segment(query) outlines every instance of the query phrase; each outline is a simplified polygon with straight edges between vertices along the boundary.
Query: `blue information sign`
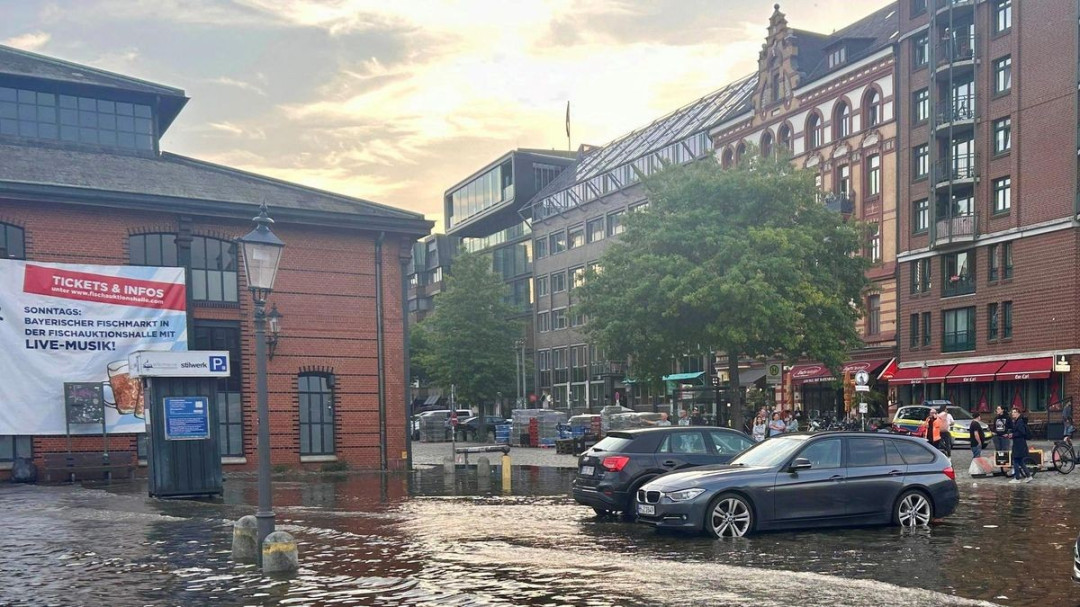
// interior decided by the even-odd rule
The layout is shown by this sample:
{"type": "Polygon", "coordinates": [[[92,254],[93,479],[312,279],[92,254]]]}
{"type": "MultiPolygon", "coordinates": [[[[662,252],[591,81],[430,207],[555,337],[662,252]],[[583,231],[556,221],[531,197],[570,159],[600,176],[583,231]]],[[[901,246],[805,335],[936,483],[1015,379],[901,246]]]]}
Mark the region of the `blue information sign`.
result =
{"type": "Polygon", "coordinates": [[[166,440],[202,440],[209,439],[209,403],[207,397],[166,397],[164,401],[164,414],[165,436],[166,440]]]}

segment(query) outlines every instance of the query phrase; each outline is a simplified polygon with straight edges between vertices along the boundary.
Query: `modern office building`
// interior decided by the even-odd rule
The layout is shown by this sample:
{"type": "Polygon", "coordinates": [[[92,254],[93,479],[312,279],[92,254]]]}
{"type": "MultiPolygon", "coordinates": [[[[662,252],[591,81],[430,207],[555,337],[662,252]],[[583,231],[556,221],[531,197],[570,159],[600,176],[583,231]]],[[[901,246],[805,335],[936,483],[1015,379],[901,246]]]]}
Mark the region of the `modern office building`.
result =
{"type": "MultiPolygon", "coordinates": [[[[536,384],[553,406],[595,410],[602,405],[646,401],[650,395],[641,391],[643,384],[624,383],[626,370],[623,361],[611,361],[586,340],[580,329],[588,320],[574,309],[574,288],[584,281],[587,269],[597,263],[609,243],[623,231],[622,217],[647,201],[638,177],[658,171],[666,164],[711,159],[714,149],[707,131],[748,106],[758,78],[754,75],[730,84],[604,146],[582,149],[576,162],[535,197],[521,211],[532,227],[532,248],[534,255],[536,384]]],[[[688,379],[702,377],[709,362],[693,356],[685,367],[672,370],[685,372],[688,379]]]]}
{"type": "MultiPolygon", "coordinates": [[[[866,369],[875,379],[895,356],[897,324],[896,242],[897,212],[895,183],[897,172],[897,107],[893,50],[898,24],[895,5],[889,5],[829,35],[791,28],[777,4],[770,19],[765,43],[758,57],[757,83],[748,107],[709,130],[721,165],[728,167],[740,161],[750,148],[766,155],[788,153],[797,167],[815,172],[823,203],[849,220],[866,222],[872,231],[862,252],[873,264],[867,275],[873,285],[864,302],[866,313],[858,327],[864,346],[851,353],[844,374],[866,369]]],[[[787,384],[796,408],[831,416],[845,413],[844,395],[831,371],[818,362],[810,361],[792,367],[787,384]]],[[[884,403],[887,383],[874,381],[874,389],[884,403]]]]}
{"type": "MultiPolygon", "coordinates": [[[[532,276],[533,268],[533,252],[531,227],[518,213],[519,208],[553,180],[572,162],[574,154],[564,151],[532,149],[516,149],[505,154],[446,190],[444,197],[445,235],[455,243],[446,247],[460,252],[484,252],[492,256],[493,270],[508,284],[510,302],[520,314],[516,317],[524,321],[523,346],[526,353],[531,352],[533,304],[532,276]]],[[[535,386],[531,381],[531,374],[527,374],[526,394],[535,393],[535,386]]],[[[450,261],[443,256],[439,261],[444,267],[450,261]]]]}
{"type": "MultiPolygon", "coordinates": [[[[268,368],[272,463],[291,467],[320,466],[336,460],[355,468],[403,468],[405,445],[405,273],[413,242],[429,233],[432,224],[418,214],[273,179],[162,151],[161,139],[188,100],[182,90],[0,46],[0,255],[7,259],[106,266],[172,266],[185,268],[187,291],[187,347],[230,351],[232,376],[218,381],[217,433],[224,462],[232,469],[254,469],[257,423],[252,304],[235,240],[249,231],[261,202],[269,205],[275,232],[286,244],[271,301],[282,316],[268,368]]],[[[101,434],[66,437],[60,432],[0,436],[0,469],[9,468],[14,457],[30,457],[41,467],[46,453],[103,451],[101,434]]],[[[110,434],[109,452],[143,452],[142,434],[110,434]]],[[[0,389],[0,407],[14,407],[10,389],[21,370],[5,367],[0,389]]],[[[80,370],[57,366],[58,381],[87,381],[95,378],[68,374],[80,370]]],[[[59,394],[51,406],[63,414],[64,402],[59,394]]]]}
{"type": "Polygon", "coordinates": [[[1014,405],[1035,411],[1051,410],[1080,389],[1080,315],[1076,314],[1078,243],[1077,152],[1078,10],[1077,3],[1006,0],[906,0],[899,2],[900,32],[897,53],[901,118],[899,190],[901,214],[899,241],[901,323],[900,368],[891,383],[903,403],[944,396],[965,407],[987,411],[998,405],[1014,405]]]}
{"type": "Polygon", "coordinates": [[[408,292],[408,323],[413,326],[425,319],[434,308],[434,297],[443,290],[445,276],[449,271],[452,260],[458,245],[457,239],[441,234],[431,234],[413,245],[412,254],[407,271],[409,283],[408,292]]]}

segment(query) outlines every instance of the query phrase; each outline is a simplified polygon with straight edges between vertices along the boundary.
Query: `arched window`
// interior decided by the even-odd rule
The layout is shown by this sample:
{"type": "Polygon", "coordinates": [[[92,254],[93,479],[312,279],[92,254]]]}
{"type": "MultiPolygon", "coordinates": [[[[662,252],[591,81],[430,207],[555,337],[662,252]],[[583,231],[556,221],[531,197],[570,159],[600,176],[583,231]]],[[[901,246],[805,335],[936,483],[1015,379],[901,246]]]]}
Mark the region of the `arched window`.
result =
{"type": "Polygon", "coordinates": [[[745,157],[746,147],[744,142],[740,141],[736,147],[735,156],[735,160],[736,164],[741,163],[745,157]]]}
{"type": "Polygon", "coordinates": [[[765,131],[761,138],[761,143],[760,145],[762,157],[771,157],[773,154],[773,139],[770,131],[765,131]]]}
{"type": "Polygon", "coordinates": [[[810,114],[807,120],[806,127],[806,136],[809,149],[815,149],[820,147],[824,144],[823,137],[823,126],[821,116],[816,112],[810,114]]]}
{"type": "Polygon", "coordinates": [[[833,130],[834,140],[838,140],[846,137],[851,134],[851,115],[850,108],[846,102],[841,101],[837,104],[833,114],[833,130]]]}
{"type": "MultiPolygon", "coordinates": [[[[235,242],[210,237],[194,236],[191,243],[191,288],[193,301],[238,302],[237,280],[238,276],[237,247],[235,242]]],[[[180,265],[175,233],[149,233],[129,236],[129,257],[131,265],[176,267],[180,265]]]]}
{"type": "Polygon", "coordinates": [[[792,152],[792,129],[787,123],[781,125],[778,131],[778,142],[780,147],[788,152],[792,152]]]}
{"type": "Polygon", "coordinates": [[[0,223],[0,258],[5,259],[25,259],[25,233],[23,228],[10,224],[0,223]]]}
{"type": "Polygon", "coordinates": [[[318,372],[303,372],[298,375],[298,384],[300,447],[300,455],[333,455],[335,451],[335,432],[334,421],[335,417],[334,394],[335,378],[332,373],[318,372]]]}
{"type": "Polygon", "coordinates": [[[866,94],[863,100],[863,122],[866,128],[872,127],[880,123],[882,119],[881,112],[881,100],[880,95],[875,88],[871,88],[866,94]]]}
{"type": "Polygon", "coordinates": [[[733,153],[730,146],[723,151],[722,156],[721,162],[722,168],[731,168],[734,162],[733,153]]]}

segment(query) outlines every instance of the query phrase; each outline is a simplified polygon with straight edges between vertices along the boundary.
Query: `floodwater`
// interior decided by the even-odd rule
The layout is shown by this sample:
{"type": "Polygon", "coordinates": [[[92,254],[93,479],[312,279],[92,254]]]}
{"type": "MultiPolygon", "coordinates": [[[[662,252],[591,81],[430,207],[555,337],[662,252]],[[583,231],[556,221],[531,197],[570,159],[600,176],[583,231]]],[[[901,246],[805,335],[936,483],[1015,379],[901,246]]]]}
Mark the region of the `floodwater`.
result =
{"type": "Polygon", "coordinates": [[[6,543],[0,554],[0,605],[281,605],[463,606],[484,605],[817,605],[840,606],[1000,604],[1022,606],[1080,605],[1080,588],[1071,582],[1071,545],[1080,527],[1080,506],[1067,490],[989,480],[962,487],[962,505],[954,517],[929,529],[875,528],[764,534],[740,540],[716,541],[702,537],[662,533],[609,518],[599,519],[566,496],[573,470],[515,468],[513,491],[503,495],[498,478],[477,480],[474,472],[446,478],[440,470],[422,470],[406,476],[352,475],[274,480],[278,527],[298,538],[302,568],[295,577],[272,578],[230,560],[231,521],[255,510],[255,478],[229,478],[224,499],[211,502],[150,500],[142,483],[76,487],[7,486],[0,489],[6,543]]]}

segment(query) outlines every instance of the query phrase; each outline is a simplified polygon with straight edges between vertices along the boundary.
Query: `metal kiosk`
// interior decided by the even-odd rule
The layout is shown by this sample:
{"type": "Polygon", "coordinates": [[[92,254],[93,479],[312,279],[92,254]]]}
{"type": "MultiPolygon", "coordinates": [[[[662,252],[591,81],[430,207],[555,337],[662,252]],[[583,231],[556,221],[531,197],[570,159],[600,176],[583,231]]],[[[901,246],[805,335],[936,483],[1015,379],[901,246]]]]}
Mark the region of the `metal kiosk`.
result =
{"type": "Polygon", "coordinates": [[[164,498],[221,495],[223,488],[218,430],[217,393],[217,379],[230,376],[229,355],[228,351],[139,351],[128,357],[131,375],[143,380],[148,443],[149,496],[164,498]]]}

